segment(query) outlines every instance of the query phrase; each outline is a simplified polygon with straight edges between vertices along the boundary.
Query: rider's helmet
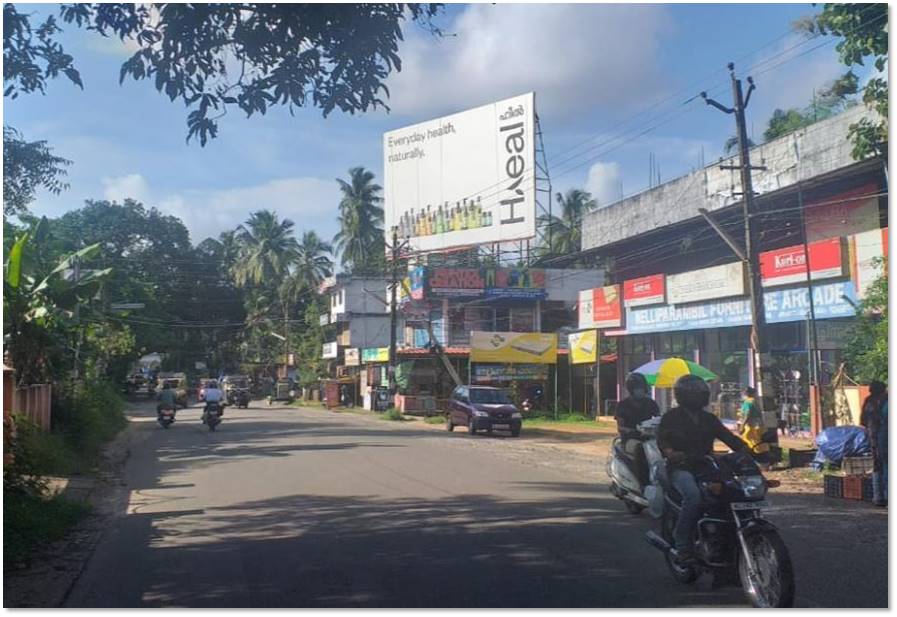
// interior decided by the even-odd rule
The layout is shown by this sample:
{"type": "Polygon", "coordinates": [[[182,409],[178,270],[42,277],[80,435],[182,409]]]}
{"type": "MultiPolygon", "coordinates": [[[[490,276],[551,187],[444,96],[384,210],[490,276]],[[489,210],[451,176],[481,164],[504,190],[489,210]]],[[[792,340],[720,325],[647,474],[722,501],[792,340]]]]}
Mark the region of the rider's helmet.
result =
{"type": "Polygon", "coordinates": [[[207,383],[207,389],[217,389],[218,385],[217,381],[213,380],[207,383]]]}
{"type": "Polygon", "coordinates": [[[677,380],[674,386],[674,395],[679,406],[689,410],[697,411],[702,409],[708,405],[710,400],[710,389],[706,382],[701,378],[696,375],[684,375],[677,380]]]}
{"type": "Polygon", "coordinates": [[[637,396],[637,392],[643,395],[647,393],[649,387],[646,378],[642,373],[636,372],[632,372],[627,377],[625,383],[625,387],[631,396],[637,396]]]}

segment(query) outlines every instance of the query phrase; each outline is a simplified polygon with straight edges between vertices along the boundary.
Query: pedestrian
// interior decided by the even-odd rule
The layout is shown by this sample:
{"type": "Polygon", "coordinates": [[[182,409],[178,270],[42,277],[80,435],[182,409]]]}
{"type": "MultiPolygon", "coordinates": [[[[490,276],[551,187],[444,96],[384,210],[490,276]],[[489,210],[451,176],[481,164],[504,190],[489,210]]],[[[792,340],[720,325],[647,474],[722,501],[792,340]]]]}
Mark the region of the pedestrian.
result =
{"type": "Polygon", "coordinates": [[[756,392],[755,388],[748,386],[743,391],[743,395],[740,418],[741,424],[740,436],[750,447],[753,454],[766,454],[769,450],[769,445],[763,442],[763,435],[762,416],[756,403],[756,392]]]}
{"type": "Polygon", "coordinates": [[[888,431],[887,416],[888,404],[887,385],[880,381],[872,381],[869,387],[870,393],[863,403],[861,415],[861,424],[866,430],[870,441],[873,458],[873,504],[883,507],[887,505],[887,441],[888,431]]]}

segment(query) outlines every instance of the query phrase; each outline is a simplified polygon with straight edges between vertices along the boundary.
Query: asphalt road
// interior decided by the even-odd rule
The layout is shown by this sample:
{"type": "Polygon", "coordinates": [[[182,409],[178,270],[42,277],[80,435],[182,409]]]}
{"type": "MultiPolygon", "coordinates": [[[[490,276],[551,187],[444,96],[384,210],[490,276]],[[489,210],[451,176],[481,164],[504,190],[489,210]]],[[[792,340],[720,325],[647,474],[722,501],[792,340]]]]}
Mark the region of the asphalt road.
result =
{"type": "MultiPolygon", "coordinates": [[[[601,466],[549,448],[532,448],[521,440],[443,432],[348,414],[263,406],[242,410],[228,409],[219,430],[211,434],[199,421],[199,409],[182,410],[169,431],[156,426],[153,412],[145,406],[133,414],[133,447],[125,472],[128,493],[127,510],[114,517],[65,604],[74,607],[648,607],[746,606],[739,587],[714,588],[707,576],[693,586],[681,586],[670,577],[659,553],[644,542],[642,534],[654,524],[646,515],[631,517],[609,493],[601,466]]],[[[775,497],[770,517],[781,529],[797,570],[798,606],[887,606],[887,518],[883,512],[861,504],[828,505],[829,500],[784,495],[775,497]]]]}

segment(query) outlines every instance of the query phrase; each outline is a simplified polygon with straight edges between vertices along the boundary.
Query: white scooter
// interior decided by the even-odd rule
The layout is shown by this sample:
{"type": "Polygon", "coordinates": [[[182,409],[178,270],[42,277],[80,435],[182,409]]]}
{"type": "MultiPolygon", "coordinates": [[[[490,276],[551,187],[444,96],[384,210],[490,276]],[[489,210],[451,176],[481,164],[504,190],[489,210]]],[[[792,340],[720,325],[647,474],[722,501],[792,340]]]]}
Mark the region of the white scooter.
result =
{"type": "Polygon", "coordinates": [[[639,473],[637,461],[624,451],[622,441],[618,436],[614,441],[611,452],[607,459],[606,472],[611,480],[610,491],[618,498],[623,501],[628,511],[633,514],[638,514],[647,507],[653,517],[658,518],[662,515],[663,497],[659,492],[658,486],[650,481],[652,471],[658,464],[663,466],[663,458],[656,441],[656,434],[661,418],[655,417],[639,423],[637,429],[641,439],[646,461],[643,461],[644,468],[639,473]]]}

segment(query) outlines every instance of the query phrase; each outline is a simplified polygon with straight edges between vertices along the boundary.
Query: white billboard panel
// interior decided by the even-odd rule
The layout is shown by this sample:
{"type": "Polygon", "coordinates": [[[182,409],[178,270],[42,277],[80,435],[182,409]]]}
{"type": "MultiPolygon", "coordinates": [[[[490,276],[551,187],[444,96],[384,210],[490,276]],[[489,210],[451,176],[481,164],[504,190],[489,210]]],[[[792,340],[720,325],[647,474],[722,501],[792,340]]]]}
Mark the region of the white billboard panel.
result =
{"type": "Polygon", "coordinates": [[[535,191],[534,92],[389,132],[384,134],[384,206],[387,237],[393,227],[398,227],[400,236],[409,238],[412,250],[427,252],[472,245],[517,240],[534,237],[536,218],[535,191]]]}
{"type": "Polygon", "coordinates": [[[666,280],[668,302],[672,305],[695,302],[712,299],[746,295],[745,274],[742,262],[734,262],[673,275],[667,275],[666,280]]]}

